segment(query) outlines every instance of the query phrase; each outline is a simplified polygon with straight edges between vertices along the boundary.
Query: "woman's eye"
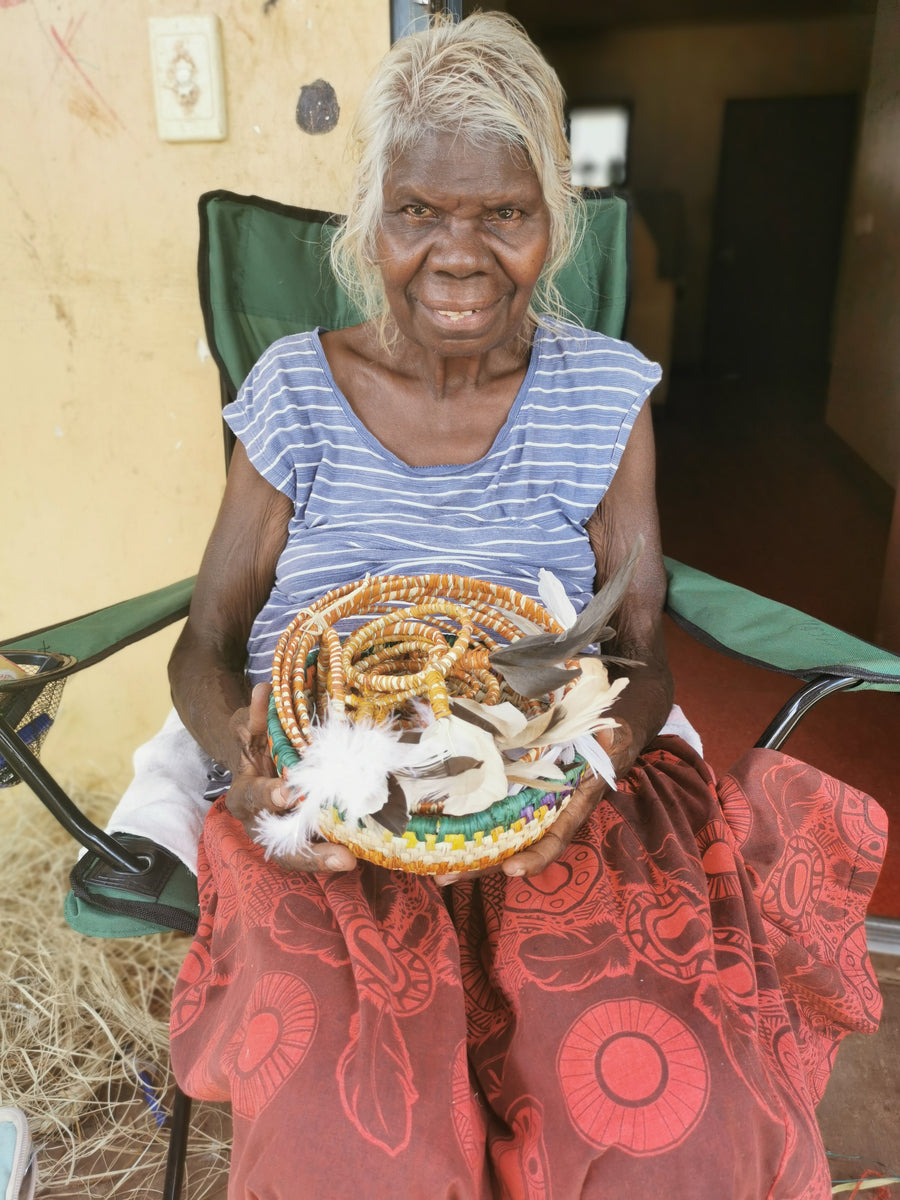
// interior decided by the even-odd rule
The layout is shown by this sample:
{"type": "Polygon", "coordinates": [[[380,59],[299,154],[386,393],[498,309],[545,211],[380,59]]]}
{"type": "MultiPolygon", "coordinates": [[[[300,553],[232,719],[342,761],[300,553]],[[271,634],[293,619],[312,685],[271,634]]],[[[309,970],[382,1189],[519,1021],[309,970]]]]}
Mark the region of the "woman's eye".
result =
{"type": "Polygon", "coordinates": [[[426,205],[419,203],[413,203],[405,206],[403,210],[406,214],[416,218],[422,218],[430,215],[430,209],[426,205]]]}
{"type": "Polygon", "coordinates": [[[496,210],[496,217],[501,221],[509,221],[514,220],[521,215],[520,210],[510,207],[506,207],[496,210]]]}

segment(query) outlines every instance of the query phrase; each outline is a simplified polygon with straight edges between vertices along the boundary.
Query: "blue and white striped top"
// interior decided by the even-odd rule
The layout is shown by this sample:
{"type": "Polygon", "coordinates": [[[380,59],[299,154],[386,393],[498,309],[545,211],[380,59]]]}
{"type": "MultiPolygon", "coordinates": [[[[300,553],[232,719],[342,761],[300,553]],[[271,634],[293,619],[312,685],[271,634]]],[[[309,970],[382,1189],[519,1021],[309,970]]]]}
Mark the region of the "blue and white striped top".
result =
{"type": "Polygon", "coordinates": [[[536,597],[539,568],[547,567],[560,578],[577,609],[583,607],[594,590],[595,562],[584,526],[609,486],[637,414],[662,372],[629,344],[568,325],[537,330],[528,371],[505,422],[487,455],[470,464],[412,467],[392,455],[360,422],[334,382],[317,331],[288,336],[273,344],[262,356],[223,415],[260,474],[295,503],[286,545],[278,561],[274,588],[253,626],[247,648],[252,682],[269,680],[276,639],[301,609],[330,589],[370,574],[456,573],[491,580],[536,597]]]}

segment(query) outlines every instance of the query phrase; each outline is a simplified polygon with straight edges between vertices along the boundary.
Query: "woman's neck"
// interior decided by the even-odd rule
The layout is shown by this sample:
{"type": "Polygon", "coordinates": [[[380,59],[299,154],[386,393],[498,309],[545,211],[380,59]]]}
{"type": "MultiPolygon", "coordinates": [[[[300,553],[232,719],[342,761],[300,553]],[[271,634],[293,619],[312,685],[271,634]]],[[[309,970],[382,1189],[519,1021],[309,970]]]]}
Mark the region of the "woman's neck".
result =
{"type": "Polygon", "coordinates": [[[388,451],[411,466],[462,464],[479,460],[489,451],[507,418],[526,376],[530,359],[530,346],[521,341],[514,347],[501,347],[487,357],[429,356],[419,348],[402,347],[398,338],[386,345],[369,326],[361,326],[323,335],[322,344],[336,383],[357,417],[388,451]]]}

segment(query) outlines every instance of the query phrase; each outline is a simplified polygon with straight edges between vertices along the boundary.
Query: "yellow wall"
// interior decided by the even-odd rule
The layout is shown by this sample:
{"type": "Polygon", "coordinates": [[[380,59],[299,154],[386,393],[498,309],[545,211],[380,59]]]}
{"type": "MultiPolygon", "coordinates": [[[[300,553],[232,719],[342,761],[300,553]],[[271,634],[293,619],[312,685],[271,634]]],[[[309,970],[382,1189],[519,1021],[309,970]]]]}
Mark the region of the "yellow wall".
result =
{"type": "Polygon", "coordinates": [[[724,105],[727,99],[862,91],[865,87],[873,20],[863,16],[797,21],[782,21],[612,30],[601,37],[548,44],[545,50],[562,77],[571,104],[608,100],[630,100],[633,104],[630,186],[636,189],[674,189],[684,197],[687,232],[687,268],[675,321],[675,359],[680,364],[695,364],[702,356],[706,285],[724,105]]]}
{"type": "MultiPolygon", "coordinates": [[[[216,371],[205,352],[196,291],[196,199],[203,191],[221,187],[326,209],[341,209],[348,176],[344,147],[347,125],[367,77],[389,44],[388,0],[355,0],[336,6],[323,0],[129,0],[124,4],[95,0],[8,0],[0,9],[0,40],[6,49],[0,85],[0,254],[4,285],[0,294],[0,343],[3,365],[2,470],[4,503],[0,636],[8,637],[177,580],[195,571],[217,506],[224,478],[216,371]],[[147,17],[216,13],[221,18],[229,133],[225,142],[172,144],[156,137],[147,17]],[[300,87],[321,78],[334,86],[342,114],[334,132],[314,136],[301,132],[294,117],[300,87]]],[[[164,664],[175,632],[166,631],[69,682],[56,729],[44,752],[48,764],[76,783],[97,776],[116,789],[128,780],[131,750],[157,728],[169,706],[164,664]]]]}

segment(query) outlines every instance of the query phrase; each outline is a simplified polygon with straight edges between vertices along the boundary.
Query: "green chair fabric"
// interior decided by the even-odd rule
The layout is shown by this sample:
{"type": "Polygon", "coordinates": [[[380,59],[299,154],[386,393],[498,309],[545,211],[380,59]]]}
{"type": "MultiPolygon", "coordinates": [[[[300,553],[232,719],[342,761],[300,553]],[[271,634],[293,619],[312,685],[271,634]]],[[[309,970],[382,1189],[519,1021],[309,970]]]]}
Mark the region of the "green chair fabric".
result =
{"type": "Polygon", "coordinates": [[[278,204],[256,197],[243,197],[222,190],[205,194],[200,201],[199,287],[210,349],[233,395],[261,353],[281,336],[321,325],[334,328],[360,323],[360,315],[332,274],[329,257],[330,243],[339,220],[334,214],[278,204]]]}
{"type": "Polygon", "coordinates": [[[14,649],[71,656],[76,660],[72,665],[57,671],[41,674],[44,682],[72,673],[94,664],[132,643],[187,615],[194,582],[193,577],[81,616],[55,626],[45,627],[0,643],[0,654],[14,649]]]}
{"type": "Polygon", "coordinates": [[[748,663],[808,680],[821,675],[858,679],[857,688],[900,692],[900,657],[835,628],[789,606],[771,600],[666,557],[665,562],[668,577],[667,612],[680,625],[705,644],[748,663]]]}
{"type": "Polygon", "coordinates": [[[123,886],[96,886],[88,889],[90,896],[69,891],[64,902],[64,917],[71,928],[86,936],[106,938],[136,937],[178,929],[190,933],[196,926],[199,916],[197,879],[183,864],[179,863],[157,899],[150,903],[139,894],[123,886]],[[113,901],[117,911],[100,907],[104,899],[113,901]],[[151,919],[166,916],[165,921],[151,919]],[[145,911],[146,918],[137,914],[145,911]]]}
{"type": "MultiPolygon", "coordinates": [[[[0,643],[0,654],[16,651],[66,656],[66,666],[40,672],[41,694],[55,683],[61,689],[64,678],[99,662],[112,654],[186,616],[194,584],[193,577],[50,627],[45,627],[0,643]]],[[[113,913],[91,905],[88,899],[68,893],[63,910],[69,924],[86,935],[109,937],[135,936],[175,928],[189,929],[197,923],[197,881],[180,863],[156,904],[160,921],[141,919],[133,906],[139,898],[125,888],[96,889],[99,894],[123,899],[129,912],[113,913]]],[[[22,738],[16,743],[16,722],[5,729],[12,742],[9,752],[17,745],[32,764],[34,775],[29,781],[36,794],[77,840],[106,836],[83,815],[38,760],[34,752],[22,738]]],[[[34,682],[24,680],[0,683],[0,713],[8,713],[18,703],[15,692],[34,692],[34,682]]],[[[144,914],[151,915],[144,901],[144,914]]],[[[30,705],[35,697],[23,701],[30,705]]]]}

